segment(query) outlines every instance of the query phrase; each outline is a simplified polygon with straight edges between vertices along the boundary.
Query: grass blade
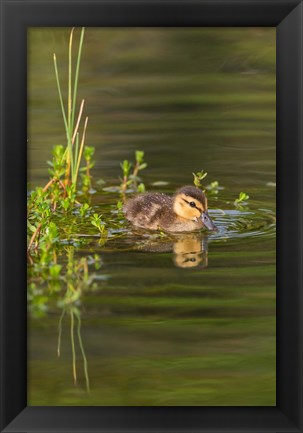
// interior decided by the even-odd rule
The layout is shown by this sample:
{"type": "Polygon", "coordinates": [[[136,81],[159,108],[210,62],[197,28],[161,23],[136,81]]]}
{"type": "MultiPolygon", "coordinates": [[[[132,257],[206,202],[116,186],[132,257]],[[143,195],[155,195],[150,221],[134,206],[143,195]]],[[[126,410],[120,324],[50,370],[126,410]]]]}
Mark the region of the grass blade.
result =
{"type": "Polygon", "coordinates": [[[79,125],[81,120],[84,104],[84,100],[82,100],[80,107],[79,113],[78,116],[77,122],[73,135],[72,140],[72,144],[74,143],[75,137],[78,131],[79,125]]]}
{"type": "Polygon", "coordinates": [[[55,73],[57,85],[59,96],[62,113],[63,118],[66,132],[67,139],[68,141],[68,126],[65,111],[63,102],[61,89],[58,72],[56,57],[56,55],[54,52],[53,56],[55,73]]]}
{"type": "Polygon", "coordinates": [[[73,129],[75,113],[76,102],[77,96],[78,81],[80,64],[81,57],[85,30],[84,26],[83,28],[82,26],[80,39],[78,52],[77,59],[75,75],[74,87],[73,98],[72,109],[71,128],[73,129]]]}
{"type": "MultiPolygon", "coordinates": [[[[78,156],[79,148],[79,133],[77,133],[75,143],[75,156],[74,163],[76,167],[77,165],[78,156]]],[[[77,177],[76,179],[73,179],[73,182],[76,182],[77,177]]]]}
{"type": "Polygon", "coordinates": [[[80,149],[77,163],[76,170],[75,169],[76,175],[75,182],[77,182],[78,173],[79,173],[80,164],[83,152],[84,145],[85,139],[85,135],[88,121],[88,117],[86,117],[84,127],[83,133],[81,141],[80,149]]]}
{"type": "Polygon", "coordinates": [[[73,35],[74,29],[73,27],[70,34],[69,45],[69,52],[68,73],[68,119],[69,135],[71,138],[72,132],[71,122],[72,104],[72,51],[73,35]]]}

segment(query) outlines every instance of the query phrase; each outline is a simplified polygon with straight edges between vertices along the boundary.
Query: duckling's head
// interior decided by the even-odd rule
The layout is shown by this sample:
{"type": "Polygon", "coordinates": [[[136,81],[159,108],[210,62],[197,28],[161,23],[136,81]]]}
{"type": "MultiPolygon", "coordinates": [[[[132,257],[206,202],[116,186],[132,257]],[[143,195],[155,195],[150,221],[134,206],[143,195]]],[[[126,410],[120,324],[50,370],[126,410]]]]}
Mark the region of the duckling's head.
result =
{"type": "Polygon", "coordinates": [[[196,187],[192,186],[185,186],[176,191],[173,201],[173,208],[175,213],[179,216],[186,219],[191,220],[198,222],[200,218],[201,219],[205,227],[210,230],[214,230],[215,226],[212,221],[208,214],[208,210],[207,199],[203,191],[196,187]]]}

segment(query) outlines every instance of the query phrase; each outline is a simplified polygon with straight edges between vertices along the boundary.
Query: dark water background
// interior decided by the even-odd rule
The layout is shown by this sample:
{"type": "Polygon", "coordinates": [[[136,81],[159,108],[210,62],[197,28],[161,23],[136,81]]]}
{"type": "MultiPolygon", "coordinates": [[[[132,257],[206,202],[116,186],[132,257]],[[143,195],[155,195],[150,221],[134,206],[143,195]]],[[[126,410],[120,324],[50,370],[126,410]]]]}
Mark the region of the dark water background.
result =
{"type": "MultiPolygon", "coordinates": [[[[81,299],[81,333],[88,366],[91,391],[86,393],[81,350],[77,346],[78,387],[73,386],[69,318],[62,320],[62,357],[57,357],[58,322],[62,310],[54,305],[40,317],[29,317],[28,362],[29,384],[29,405],[275,405],[275,336],[275,205],[275,28],[187,28],[86,29],[79,83],[79,99],[85,98],[85,113],[89,118],[86,144],[96,147],[94,175],[96,191],[92,199],[98,213],[105,214],[117,202],[118,194],[103,191],[98,180],[103,179],[106,186],[117,185],[122,159],[133,159],[134,150],[144,150],[148,167],[142,174],[147,190],[170,192],[183,185],[192,183],[192,173],[203,169],[208,172],[207,183],[217,180],[224,189],[209,198],[210,213],[219,229],[219,233],[182,235],[163,240],[124,227],[121,238],[109,240],[103,248],[95,237],[87,247],[78,249],[78,256],[97,253],[102,257],[102,267],[95,272],[94,290],[81,299]],[[242,210],[236,209],[233,202],[242,190],[250,195],[249,206],[242,210]],[[161,180],[163,185],[152,185],[161,180]]],[[[53,69],[52,54],[56,52],[63,87],[66,88],[68,39],[70,29],[37,29],[29,30],[28,69],[28,178],[31,186],[44,185],[48,179],[47,162],[54,144],[66,144],[53,69]]]]}

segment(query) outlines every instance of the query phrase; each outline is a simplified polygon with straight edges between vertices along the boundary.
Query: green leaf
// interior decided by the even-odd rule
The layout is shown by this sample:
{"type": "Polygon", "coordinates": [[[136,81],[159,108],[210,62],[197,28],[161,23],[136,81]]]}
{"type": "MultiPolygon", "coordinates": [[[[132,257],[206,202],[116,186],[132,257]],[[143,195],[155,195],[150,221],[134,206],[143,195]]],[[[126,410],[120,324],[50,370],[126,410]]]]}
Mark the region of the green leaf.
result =
{"type": "Polygon", "coordinates": [[[144,157],[144,152],[142,151],[137,150],[135,153],[136,162],[140,164],[143,161],[144,157]]]}
{"type": "Polygon", "coordinates": [[[29,222],[29,220],[27,220],[27,226],[30,231],[34,233],[36,231],[36,227],[29,222]]]}
{"type": "Polygon", "coordinates": [[[140,183],[137,188],[137,191],[140,193],[144,193],[145,191],[145,185],[142,183],[140,183]]]}
{"type": "Polygon", "coordinates": [[[83,151],[84,157],[86,160],[90,160],[93,155],[94,155],[95,149],[94,147],[90,146],[85,146],[83,151]]]}
{"type": "Polygon", "coordinates": [[[58,278],[61,270],[62,268],[62,266],[58,264],[53,264],[55,265],[50,266],[49,270],[50,274],[51,277],[54,278],[58,278]]]}
{"type": "Polygon", "coordinates": [[[140,164],[138,168],[140,169],[138,170],[142,170],[146,168],[147,167],[147,163],[143,163],[141,164],[140,164]]]}

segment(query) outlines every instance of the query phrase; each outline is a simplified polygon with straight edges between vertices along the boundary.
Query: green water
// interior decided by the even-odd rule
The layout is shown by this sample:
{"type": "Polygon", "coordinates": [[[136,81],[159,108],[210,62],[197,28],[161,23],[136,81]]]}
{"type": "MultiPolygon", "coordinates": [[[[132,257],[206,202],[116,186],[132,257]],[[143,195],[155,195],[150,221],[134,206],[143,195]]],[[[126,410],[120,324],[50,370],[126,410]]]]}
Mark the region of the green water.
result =
{"type": "MultiPolygon", "coordinates": [[[[162,237],[133,229],[126,223],[112,233],[108,242],[103,247],[96,236],[91,236],[87,244],[76,251],[76,257],[99,254],[102,260],[100,269],[92,269],[93,285],[76,306],[81,314],[81,334],[91,389],[87,393],[83,353],[75,336],[78,385],[73,384],[70,316],[67,312],[62,321],[61,356],[57,356],[58,325],[61,313],[59,294],[55,294],[48,310],[38,316],[29,314],[28,363],[28,405],[229,405],[255,406],[276,404],[275,339],[276,303],[275,270],[275,28],[138,29],[86,29],[80,77],[79,100],[85,98],[85,113],[89,116],[87,144],[96,147],[94,177],[96,193],[91,200],[97,212],[116,218],[113,209],[119,195],[101,189],[119,184],[120,161],[133,158],[134,150],[143,149],[148,166],[142,175],[147,190],[171,193],[180,186],[192,183],[192,173],[203,169],[208,172],[207,183],[217,180],[224,189],[208,198],[210,213],[219,230],[211,234],[200,233],[162,237]],[[248,208],[236,209],[233,202],[242,190],[250,196],[248,208]],[[161,186],[152,185],[158,181],[166,182],[161,186]]],[[[28,82],[28,176],[31,186],[44,185],[48,179],[47,164],[53,144],[66,144],[52,63],[52,53],[56,52],[60,73],[65,75],[69,29],[33,29],[29,31],[28,82]]],[[[80,233],[98,235],[88,223],[80,233]]]]}

